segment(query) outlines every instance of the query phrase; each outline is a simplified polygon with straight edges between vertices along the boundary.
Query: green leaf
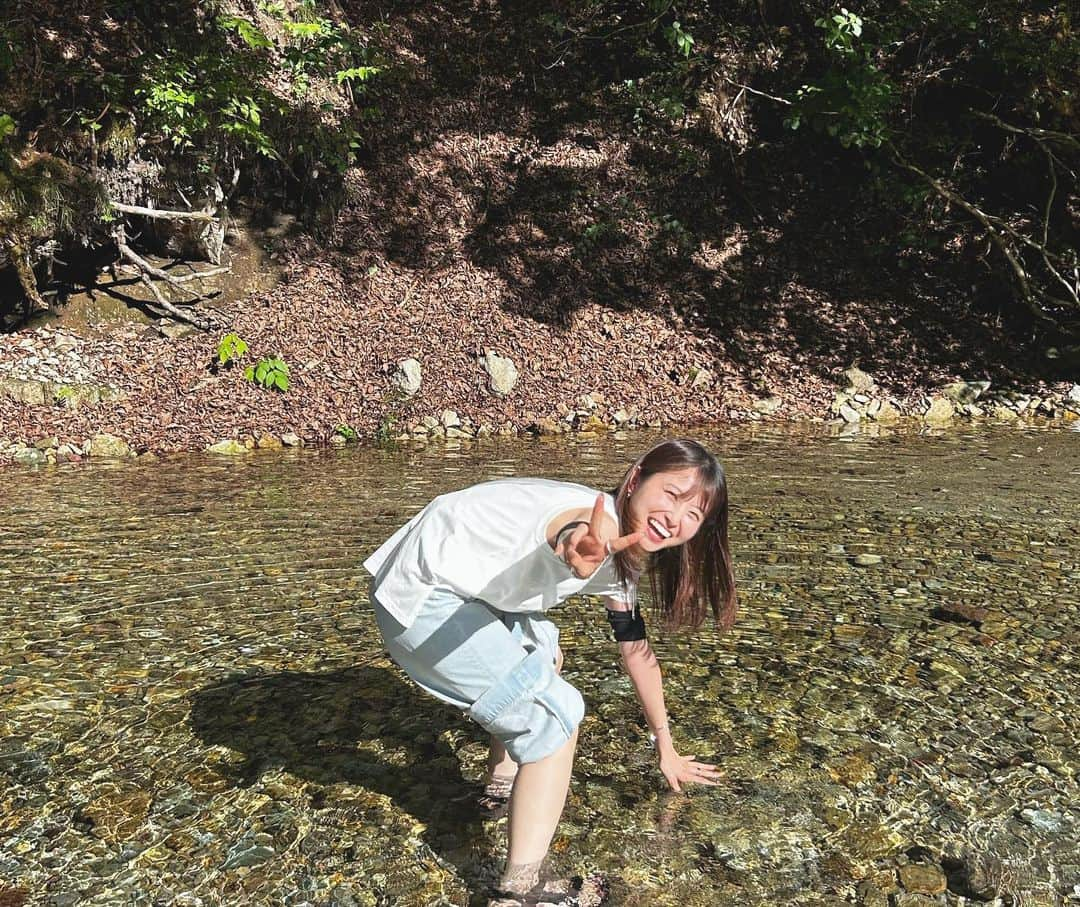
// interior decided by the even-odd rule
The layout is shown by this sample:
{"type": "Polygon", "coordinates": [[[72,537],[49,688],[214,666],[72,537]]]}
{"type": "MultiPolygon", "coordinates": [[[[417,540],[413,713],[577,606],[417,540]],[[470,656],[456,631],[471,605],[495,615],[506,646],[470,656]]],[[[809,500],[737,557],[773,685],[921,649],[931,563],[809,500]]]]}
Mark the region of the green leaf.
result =
{"type": "Polygon", "coordinates": [[[227,16],[219,20],[222,27],[226,29],[235,31],[250,48],[268,48],[273,47],[273,42],[255,25],[246,19],[234,16],[227,16]]]}
{"type": "Polygon", "coordinates": [[[379,67],[371,66],[360,66],[340,70],[335,73],[335,80],[339,85],[345,81],[365,81],[376,75],[381,71],[379,67]]]}
{"type": "Polygon", "coordinates": [[[288,380],[284,373],[279,372],[274,375],[274,383],[283,392],[288,389],[288,380]]]}

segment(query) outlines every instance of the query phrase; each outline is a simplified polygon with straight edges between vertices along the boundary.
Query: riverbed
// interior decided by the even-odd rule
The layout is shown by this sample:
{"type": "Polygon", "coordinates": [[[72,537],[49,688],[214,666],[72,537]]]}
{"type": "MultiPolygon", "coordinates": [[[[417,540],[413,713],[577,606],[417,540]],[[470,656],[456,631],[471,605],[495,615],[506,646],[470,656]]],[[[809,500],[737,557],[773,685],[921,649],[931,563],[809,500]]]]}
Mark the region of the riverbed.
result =
{"type": "MultiPolygon", "coordinates": [[[[506,821],[485,818],[475,807],[486,751],[479,729],[403,682],[378,642],[360,561],[434,495],[493,477],[538,474],[609,489],[651,437],[630,433],[274,453],[3,471],[0,550],[0,903],[64,905],[404,905],[477,903],[498,866],[506,821]]],[[[722,784],[677,795],[665,791],[636,702],[597,601],[571,601],[559,610],[568,679],[583,691],[587,706],[570,800],[552,850],[556,868],[607,875],[614,905],[1080,903],[1080,592],[1080,432],[1012,428],[838,436],[819,430],[695,432],[725,460],[733,503],[732,538],[742,609],[732,632],[650,636],[662,663],[676,744],[723,767],[722,784]]]]}

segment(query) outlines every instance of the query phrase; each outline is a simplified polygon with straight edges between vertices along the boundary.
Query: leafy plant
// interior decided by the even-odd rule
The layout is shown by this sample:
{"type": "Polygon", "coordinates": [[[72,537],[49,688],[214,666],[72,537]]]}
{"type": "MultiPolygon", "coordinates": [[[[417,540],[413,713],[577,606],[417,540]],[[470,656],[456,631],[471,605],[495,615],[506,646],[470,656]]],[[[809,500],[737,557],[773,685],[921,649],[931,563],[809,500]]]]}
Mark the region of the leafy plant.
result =
{"type": "Polygon", "coordinates": [[[694,43],[694,38],[685,30],[680,22],[676,20],[669,26],[665,28],[664,32],[665,36],[674,49],[684,57],[687,58],[691,55],[694,43]]]}
{"type": "Polygon", "coordinates": [[[235,333],[229,333],[222,338],[217,347],[218,364],[227,366],[243,358],[248,349],[248,344],[235,333]]]}
{"type": "Polygon", "coordinates": [[[353,442],[358,439],[358,432],[350,426],[346,424],[340,424],[334,429],[334,433],[343,437],[346,441],[353,442]]]}
{"type": "Polygon", "coordinates": [[[245,377],[249,380],[268,389],[274,389],[284,392],[288,390],[289,384],[288,376],[289,372],[287,364],[279,357],[263,359],[253,366],[249,366],[245,371],[245,377]]]}
{"type": "Polygon", "coordinates": [[[836,138],[843,147],[879,147],[888,140],[887,118],[897,99],[896,89],[888,75],[878,68],[873,59],[873,49],[863,41],[864,19],[842,7],[839,13],[817,19],[814,25],[825,32],[823,41],[830,63],[829,68],[817,82],[803,84],[797,91],[785,124],[795,131],[805,123],[815,130],[836,138]]]}

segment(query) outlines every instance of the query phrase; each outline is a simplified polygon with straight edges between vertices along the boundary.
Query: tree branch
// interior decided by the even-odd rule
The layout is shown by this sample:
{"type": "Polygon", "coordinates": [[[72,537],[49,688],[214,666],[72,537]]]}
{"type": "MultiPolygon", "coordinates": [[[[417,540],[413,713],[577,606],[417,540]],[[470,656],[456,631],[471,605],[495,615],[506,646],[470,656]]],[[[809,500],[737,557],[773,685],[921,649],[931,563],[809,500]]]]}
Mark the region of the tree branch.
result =
{"type": "Polygon", "coordinates": [[[191,220],[209,222],[216,220],[216,213],[211,211],[188,212],[149,208],[114,202],[109,202],[113,209],[122,213],[148,217],[153,219],[172,220],[191,220]]]}
{"type": "Polygon", "coordinates": [[[888,146],[897,165],[914,173],[922,178],[942,197],[964,210],[981,224],[994,244],[1006,259],[1020,288],[1022,299],[1035,318],[1041,322],[1057,326],[1057,321],[1043,311],[1037,302],[1039,298],[1046,299],[1046,294],[1033,287],[1029,276],[1022,262],[1005,240],[1004,236],[994,223],[997,219],[983,211],[918,167],[904,159],[894,147],[888,146]]]}

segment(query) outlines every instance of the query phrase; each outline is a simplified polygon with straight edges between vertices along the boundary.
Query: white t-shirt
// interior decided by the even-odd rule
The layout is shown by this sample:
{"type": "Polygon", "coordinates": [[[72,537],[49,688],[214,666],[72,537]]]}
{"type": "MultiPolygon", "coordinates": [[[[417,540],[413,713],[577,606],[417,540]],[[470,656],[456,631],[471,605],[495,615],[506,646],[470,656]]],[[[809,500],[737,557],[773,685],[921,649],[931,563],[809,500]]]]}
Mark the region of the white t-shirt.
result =
{"type": "MultiPolygon", "coordinates": [[[[406,627],[435,587],[447,588],[464,598],[478,598],[505,612],[543,611],[576,594],[599,595],[632,602],[633,589],[625,590],[616,577],[613,558],[609,556],[591,577],[580,580],[554,552],[546,538],[547,525],[557,516],[569,510],[591,508],[599,492],[584,486],[542,479],[510,479],[487,482],[437,497],[400,529],[362,564],[374,578],[372,590],[382,605],[406,627]]],[[[619,524],[611,494],[605,494],[605,510],[619,524]]]]}

